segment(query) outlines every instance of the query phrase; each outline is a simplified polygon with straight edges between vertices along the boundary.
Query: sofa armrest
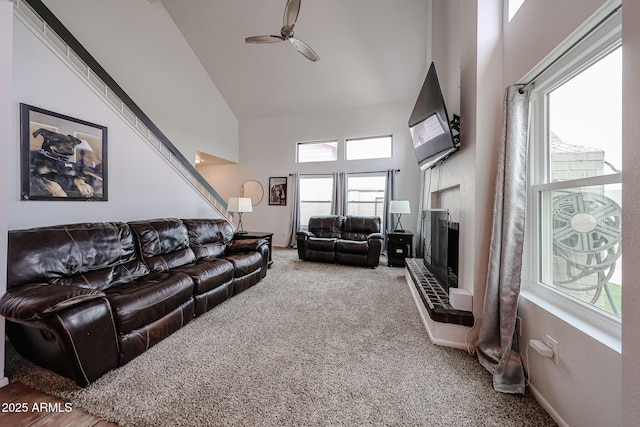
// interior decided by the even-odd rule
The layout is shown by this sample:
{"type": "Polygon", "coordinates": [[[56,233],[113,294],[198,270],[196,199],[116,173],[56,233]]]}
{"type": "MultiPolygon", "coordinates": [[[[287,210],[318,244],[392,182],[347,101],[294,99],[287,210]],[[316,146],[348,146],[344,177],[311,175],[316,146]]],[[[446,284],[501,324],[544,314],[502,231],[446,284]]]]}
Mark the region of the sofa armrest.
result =
{"type": "Polygon", "coordinates": [[[226,253],[230,254],[233,253],[239,253],[255,251],[261,251],[261,247],[268,244],[267,240],[263,239],[242,239],[240,240],[233,240],[227,244],[226,253]]]}
{"type": "Polygon", "coordinates": [[[384,239],[384,237],[382,233],[372,233],[367,236],[367,240],[377,239],[382,240],[384,239]]]}
{"type": "Polygon", "coordinates": [[[88,301],[105,297],[104,292],[75,286],[62,286],[43,283],[35,283],[9,289],[0,300],[0,314],[9,320],[20,322],[26,322],[39,319],[43,319],[68,308],[88,301]]]}
{"type": "Polygon", "coordinates": [[[296,234],[296,238],[299,239],[306,239],[310,237],[316,237],[314,233],[310,231],[297,231],[296,234]]]}
{"type": "Polygon", "coordinates": [[[315,236],[314,232],[301,230],[296,232],[296,243],[298,254],[300,260],[307,260],[307,243],[308,239],[315,236]]]}

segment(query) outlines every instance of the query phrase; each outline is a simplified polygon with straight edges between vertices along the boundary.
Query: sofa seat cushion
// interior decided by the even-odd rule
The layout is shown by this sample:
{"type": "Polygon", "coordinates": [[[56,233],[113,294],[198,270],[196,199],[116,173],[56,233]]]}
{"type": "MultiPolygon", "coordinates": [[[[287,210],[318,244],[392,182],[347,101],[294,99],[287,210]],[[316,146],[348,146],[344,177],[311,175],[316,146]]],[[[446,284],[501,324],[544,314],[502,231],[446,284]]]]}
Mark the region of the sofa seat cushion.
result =
{"type": "Polygon", "coordinates": [[[179,268],[173,271],[184,272],[192,278],[194,282],[194,295],[202,295],[220,286],[228,283],[232,281],[234,276],[234,265],[230,262],[226,260],[217,258],[201,258],[193,264],[179,268]]]}
{"type": "Polygon", "coordinates": [[[163,317],[173,311],[192,298],[194,286],[193,279],[183,272],[161,272],[151,274],[134,282],[109,288],[105,293],[113,309],[119,332],[125,334],[145,326],[163,317]]]}
{"type": "Polygon", "coordinates": [[[334,252],[337,239],[335,238],[326,238],[310,237],[307,242],[307,249],[315,251],[327,251],[334,252]]]}
{"type": "Polygon", "coordinates": [[[369,250],[369,246],[367,241],[354,241],[350,240],[338,239],[336,245],[336,252],[343,253],[363,254],[367,254],[369,250]]]}
{"type": "Polygon", "coordinates": [[[257,252],[241,253],[228,255],[224,259],[232,263],[234,267],[234,278],[237,278],[245,276],[261,268],[263,264],[263,258],[261,253],[257,252]]]}

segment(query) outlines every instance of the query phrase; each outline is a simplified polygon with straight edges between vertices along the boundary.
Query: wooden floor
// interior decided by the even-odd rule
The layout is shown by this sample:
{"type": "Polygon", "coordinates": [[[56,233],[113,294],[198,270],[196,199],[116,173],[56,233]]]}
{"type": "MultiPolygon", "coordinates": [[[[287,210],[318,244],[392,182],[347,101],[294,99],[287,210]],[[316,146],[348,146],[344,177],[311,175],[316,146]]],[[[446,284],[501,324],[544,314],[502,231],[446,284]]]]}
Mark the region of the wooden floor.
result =
{"type": "Polygon", "coordinates": [[[58,398],[44,394],[18,382],[14,382],[0,389],[0,426],[14,427],[31,426],[44,426],[57,427],[61,426],[76,427],[117,427],[117,425],[109,422],[103,421],[89,414],[78,408],[74,408],[72,404],[58,398]]]}

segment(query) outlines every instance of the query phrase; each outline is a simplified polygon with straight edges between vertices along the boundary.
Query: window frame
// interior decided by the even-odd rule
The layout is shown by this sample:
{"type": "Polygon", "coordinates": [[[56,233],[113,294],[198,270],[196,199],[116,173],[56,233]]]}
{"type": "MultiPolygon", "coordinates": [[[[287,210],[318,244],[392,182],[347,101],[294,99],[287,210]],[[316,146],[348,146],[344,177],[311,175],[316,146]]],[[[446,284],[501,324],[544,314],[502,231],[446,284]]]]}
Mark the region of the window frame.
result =
{"type": "Polygon", "coordinates": [[[339,147],[339,143],[338,139],[329,139],[325,140],[320,140],[308,141],[296,142],[296,155],[295,159],[296,163],[314,163],[337,162],[339,157],[338,153],[339,147]],[[316,145],[325,144],[328,143],[335,143],[336,150],[336,154],[334,159],[320,160],[306,160],[300,161],[300,147],[304,145],[316,145]]]}
{"type": "Polygon", "coordinates": [[[383,178],[384,184],[382,190],[383,195],[381,205],[382,203],[382,212],[379,216],[381,219],[381,230],[385,229],[384,227],[385,223],[384,219],[386,184],[386,174],[383,172],[366,172],[364,173],[348,173],[346,177],[346,186],[345,191],[347,195],[347,199],[345,209],[345,214],[348,214],[350,204],[371,203],[378,204],[375,201],[369,202],[349,201],[348,195],[350,191],[349,183],[351,178],[368,177],[374,177],[383,178]]]}
{"type": "Polygon", "coordinates": [[[522,296],[581,330],[616,351],[621,351],[621,325],[622,319],[598,309],[587,303],[542,283],[542,262],[540,237],[544,227],[544,215],[540,209],[545,205],[542,199],[544,192],[568,188],[615,184],[622,184],[622,173],[615,173],[592,177],[551,182],[550,175],[548,130],[549,124],[549,116],[547,110],[547,94],[559,87],[601,59],[621,46],[621,14],[618,13],[570,46],[567,53],[537,76],[532,90],[530,109],[530,151],[529,156],[527,229],[523,269],[523,287],[522,296]]]}
{"type": "Polygon", "coordinates": [[[346,138],[344,143],[345,145],[344,152],[344,156],[345,160],[349,161],[368,160],[389,159],[393,157],[393,135],[382,135],[378,136],[364,137],[350,138],[346,138]],[[382,157],[367,157],[353,158],[349,158],[349,142],[353,141],[376,140],[384,140],[389,139],[389,155],[382,157]]]}
{"type": "MultiPolygon", "coordinates": [[[[333,202],[333,196],[332,191],[334,178],[332,174],[308,174],[300,175],[300,180],[301,182],[306,179],[315,179],[322,178],[331,180],[330,193],[330,197],[328,201],[330,205],[328,214],[332,213],[331,212],[331,205],[333,202]]],[[[298,206],[300,214],[300,228],[303,232],[308,230],[308,221],[302,221],[302,207],[304,203],[310,203],[314,202],[321,203],[328,202],[325,200],[306,200],[306,201],[302,199],[302,194],[300,194],[299,206],[298,206]]]]}

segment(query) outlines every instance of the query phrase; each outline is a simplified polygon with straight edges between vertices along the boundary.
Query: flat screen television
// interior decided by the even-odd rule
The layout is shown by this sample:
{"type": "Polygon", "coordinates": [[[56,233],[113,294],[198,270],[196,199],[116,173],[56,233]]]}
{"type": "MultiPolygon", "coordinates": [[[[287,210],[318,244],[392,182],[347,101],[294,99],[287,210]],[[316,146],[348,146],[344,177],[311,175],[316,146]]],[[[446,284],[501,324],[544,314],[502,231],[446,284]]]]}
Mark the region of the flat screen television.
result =
{"type": "Polygon", "coordinates": [[[459,117],[454,116],[454,123],[450,122],[434,63],[432,61],[408,123],[418,163],[421,170],[432,168],[459,149],[459,117]]]}

